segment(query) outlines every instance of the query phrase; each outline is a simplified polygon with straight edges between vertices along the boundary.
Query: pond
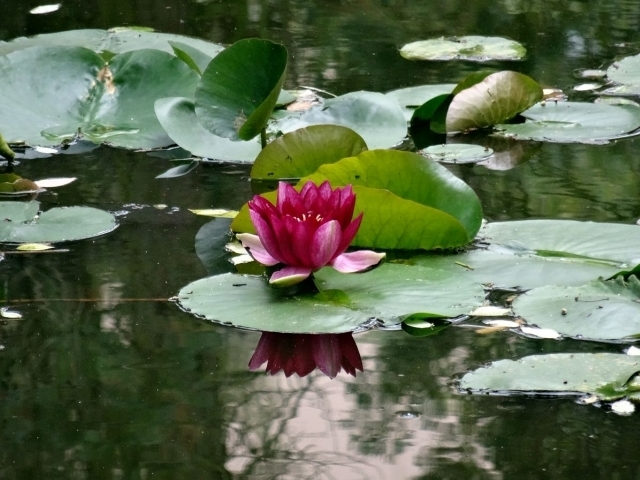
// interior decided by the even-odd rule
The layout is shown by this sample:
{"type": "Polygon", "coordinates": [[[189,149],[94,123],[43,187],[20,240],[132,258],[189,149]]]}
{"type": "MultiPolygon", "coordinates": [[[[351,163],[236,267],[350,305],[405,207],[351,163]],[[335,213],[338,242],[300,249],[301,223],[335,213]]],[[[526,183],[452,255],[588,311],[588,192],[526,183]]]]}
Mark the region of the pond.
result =
{"type": "MultiPolygon", "coordinates": [[[[261,333],[231,328],[196,318],[169,301],[186,285],[211,274],[234,271],[222,249],[205,265],[196,252],[195,237],[206,223],[212,235],[226,236],[230,220],[193,215],[188,209],[238,209],[253,196],[249,165],[228,163],[200,165],[186,176],[155,178],[173,166],[160,152],[145,153],[102,146],[84,151],[20,160],[14,171],[25,178],[78,177],[74,183],[42,193],[37,198],[44,209],[81,204],[115,213],[119,228],[106,236],[59,246],[69,251],[53,253],[6,253],[0,264],[0,302],[23,315],[21,319],[4,319],[0,327],[0,478],[149,479],[205,478],[270,479],[637,479],[640,469],[635,433],[640,415],[624,416],[577,402],[575,396],[465,395],[454,387],[459,377],[492,361],[544,353],[623,352],[622,344],[527,338],[502,331],[480,335],[477,328],[453,327],[428,338],[379,329],[354,334],[364,371],[331,379],[317,370],[304,377],[249,371],[248,365],[261,333]]],[[[571,99],[591,100],[590,92],[571,92],[579,82],[573,70],[607,67],[615,59],[640,52],[640,1],[483,0],[474,2],[401,0],[271,0],[63,0],[58,11],[40,15],[28,13],[38,1],[4,0],[0,20],[0,40],[73,29],[138,25],[227,45],[252,36],[285,44],[290,60],[285,88],[309,86],[338,95],[361,90],[384,92],[412,85],[454,83],[484,66],[470,62],[411,62],[399,56],[398,49],[411,41],[450,35],[495,35],[518,40],[529,53],[522,62],[488,62],[493,70],[518,70],[544,85],[569,92],[571,99]]],[[[635,224],[640,217],[640,159],[637,136],[602,145],[527,143],[527,152],[513,165],[447,165],[448,169],[477,192],[485,220],[558,219],[635,224]]]]}

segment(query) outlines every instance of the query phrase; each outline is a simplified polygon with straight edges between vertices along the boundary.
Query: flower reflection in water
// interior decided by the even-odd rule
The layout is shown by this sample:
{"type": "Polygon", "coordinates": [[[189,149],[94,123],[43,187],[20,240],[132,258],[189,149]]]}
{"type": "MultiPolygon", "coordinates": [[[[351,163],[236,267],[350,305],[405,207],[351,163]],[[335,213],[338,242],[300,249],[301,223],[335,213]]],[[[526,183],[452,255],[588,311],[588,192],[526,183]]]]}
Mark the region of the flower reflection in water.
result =
{"type": "Polygon", "coordinates": [[[329,334],[298,334],[263,332],[257,347],[249,363],[249,370],[256,371],[263,363],[267,362],[266,372],[273,375],[282,370],[287,378],[295,373],[301,377],[308,375],[317,367],[326,375],[333,379],[342,370],[351,375],[356,376],[356,370],[363,371],[362,361],[356,344],[351,333],[329,334]]]}

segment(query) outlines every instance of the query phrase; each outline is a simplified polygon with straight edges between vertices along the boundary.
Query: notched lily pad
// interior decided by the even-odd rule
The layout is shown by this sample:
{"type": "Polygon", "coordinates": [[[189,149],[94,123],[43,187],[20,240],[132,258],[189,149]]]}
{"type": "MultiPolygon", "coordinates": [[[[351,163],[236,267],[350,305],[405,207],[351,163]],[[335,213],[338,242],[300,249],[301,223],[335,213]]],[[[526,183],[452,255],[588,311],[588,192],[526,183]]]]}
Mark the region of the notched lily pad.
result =
{"type": "Polygon", "coordinates": [[[481,62],[493,60],[522,60],[526,54],[526,48],[516,41],[498,37],[470,36],[462,36],[460,37],[443,37],[410,43],[402,47],[400,54],[405,58],[411,60],[463,60],[481,62]]]}
{"type": "Polygon", "coordinates": [[[106,234],[114,230],[118,225],[115,217],[111,214],[102,210],[81,206],[54,208],[39,214],[39,202],[33,201],[27,203],[17,202],[0,202],[0,243],[56,243],[81,240],[106,234]]]}
{"type": "Polygon", "coordinates": [[[601,341],[634,342],[640,338],[640,281],[632,275],[627,283],[621,277],[615,280],[605,281],[601,279],[582,286],[572,287],[550,285],[530,290],[516,299],[513,305],[514,312],[526,320],[528,324],[534,324],[541,328],[554,330],[562,335],[577,339],[601,341]]]}
{"type": "Polygon", "coordinates": [[[640,371],[640,361],[637,357],[612,353],[559,353],[561,354],[533,355],[517,360],[500,360],[466,374],[461,379],[459,383],[460,390],[471,393],[519,394],[553,396],[591,394],[602,400],[613,400],[636,394],[640,390],[640,386],[632,380],[635,374],[640,371]]]}
{"type": "Polygon", "coordinates": [[[497,125],[498,135],[524,140],[531,140],[564,143],[571,143],[602,144],[614,139],[637,134],[640,127],[640,108],[627,105],[615,105],[574,102],[546,102],[535,106],[521,114],[526,118],[526,123],[507,125],[497,125]]]}

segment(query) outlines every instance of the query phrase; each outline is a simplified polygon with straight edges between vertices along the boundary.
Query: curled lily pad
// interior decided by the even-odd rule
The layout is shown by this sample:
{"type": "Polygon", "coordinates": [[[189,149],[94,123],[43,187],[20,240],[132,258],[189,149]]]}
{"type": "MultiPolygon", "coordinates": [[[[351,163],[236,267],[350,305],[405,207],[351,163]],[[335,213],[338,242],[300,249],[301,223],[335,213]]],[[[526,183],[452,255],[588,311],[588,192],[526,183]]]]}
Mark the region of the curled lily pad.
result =
{"type": "Polygon", "coordinates": [[[90,29],[73,30],[39,35],[31,37],[20,37],[8,42],[0,42],[0,55],[5,55],[18,50],[36,46],[72,46],[88,48],[97,52],[110,52],[114,55],[140,49],[154,49],[161,50],[167,53],[174,53],[169,42],[177,42],[188,45],[212,58],[225,48],[220,45],[191,37],[155,32],[149,29],[144,29],[129,27],[117,27],[108,30],[90,29]]]}
{"type": "Polygon", "coordinates": [[[434,145],[420,151],[419,153],[429,159],[443,163],[449,163],[453,164],[464,163],[476,163],[486,160],[493,155],[493,150],[489,148],[470,144],[450,144],[434,145]]]}
{"type": "Polygon", "coordinates": [[[14,174],[0,174],[0,195],[23,195],[37,192],[42,189],[37,184],[30,180],[18,176],[14,174]]]}
{"type": "Polygon", "coordinates": [[[192,99],[181,97],[159,99],[155,104],[155,111],[161,124],[174,142],[194,155],[220,161],[241,162],[253,162],[256,157],[261,150],[260,142],[256,141],[238,142],[215,135],[204,128],[197,119],[195,112],[195,106],[192,99]]]}
{"type": "Polygon", "coordinates": [[[195,95],[195,110],[200,123],[213,134],[233,140],[249,140],[257,136],[265,127],[280,95],[286,73],[287,61],[287,51],[284,46],[270,41],[258,39],[245,39],[237,42],[216,56],[209,64],[203,74],[195,95]]]}
{"type": "Polygon", "coordinates": [[[111,214],[102,210],[83,206],[54,208],[39,214],[39,202],[32,201],[27,203],[17,202],[0,202],[0,216],[4,221],[0,222],[0,243],[56,243],[86,239],[106,234],[118,227],[115,217],[111,214]]]}
{"type": "Polygon", "coordinates": [[[559,353],[561,354],[533,355],[517,360],[501,360],[464,375],[460,381],[459,388],[472,393],[484,393],[546,395],[569,395],[592,394],[603,400],[612,400],[636,394],[639,389],[632,379],[636,373],[640,371],[640,361],[637,357],[612,353],[559,353]]]}
{"type": "Polygon", "coordinates": [[[448,108],[446,116],[446,132],[450,133],[495,125],[506,121],[539,102],[543,96],[542,88],[539,84],[529,77],[520,73],[511,71],[500,71],[487,76],[481,81],[468,88],[463,89],[455,95],[448,108]]]}
{"type": "Polygon", "coordinates": [[[519,42],[499,37],[467,36],[460,37],[443,37],[410,43],[402,47],[400,54],[405,58],[411,60],[464,60],[482,62],[493,60],[520,60],[526,56],[526,50],[519,42]]]}
{"type": "Polygon", "coordinates": [[[365,142],[358,134],[349,128],[336,125],[314,125],[288,133],[268,144],[260,153],[256,159],[251,171],[251,178],[256,179],[270,180],[285,179],[297,179],[313,173],[321,165],[334,162],[346,157],[355,156],[367,149],[365,142]]]}
{"type": "Polygon", "coordinates": [[[79,134],[96,143],[107,142],[114,145],[129,148],[152,148],[166,146],[172,143],[157,119],[153,107],[156,99],[163,96],[192,95],[199,76],[180,60],[169,54],[156,50],[139,50],[117,55],[107,64],[94,52],[85,48],[53,46],[28,48],[0,57],[0,102],[6,115],[0,116],[0,129],[8,142],[25,142],[30,145],[58,145],[74,138],[79,134]],[[48,75],[34,75],[34,71],[46,71],[48,75]]]}
{"type": "Polygon", "coordinates": [[[571,287],[551,285],[530,290],[516,299],[513,305],[514,312],[529,323],[545,329],[552,329],[565,336],[585,340],[628,342],[635,342],[640,336],[640,283],[635,276],[630,276],[628,283],[621,279],[605,281],[601,279],[582,286],[571,287]]]}
{"type": "Polygon", "coordinates": [[[574,102],[547,102],[543,104],[539,104],[522,113],[526,120],[524,124],[500,125],[496,127],[499,135],[524,140],[532,140],[565,143],[594,143],[599,144],[606,143],[610,140],[635,134],[640,125],[640,108],[627,105],[614,105],[574,102]]]}

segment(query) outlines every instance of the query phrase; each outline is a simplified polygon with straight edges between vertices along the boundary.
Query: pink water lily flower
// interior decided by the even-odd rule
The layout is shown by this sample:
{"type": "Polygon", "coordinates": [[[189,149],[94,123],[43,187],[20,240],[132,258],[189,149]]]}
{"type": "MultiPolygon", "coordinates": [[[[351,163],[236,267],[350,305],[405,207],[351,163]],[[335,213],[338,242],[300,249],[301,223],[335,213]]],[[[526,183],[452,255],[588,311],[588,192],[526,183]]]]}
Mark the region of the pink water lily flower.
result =
{"type": "Polygon", "coordinates": [[[273,375],[282,370],[287,378],[294,373],[303,378],[317,368],[330,378],[334,378],[342,370],[351,375],[356,376],[356,370],[363,371],[363,364],[356,344],[351,333],[331,334],[298,334],[267,332],[263,332],[257,347],[249,363],[249,369],[253,371],[258,369],[263,363],[267,362],[266,373],[273,375]]]}
{"type": "Polygon", "coordinates": [[[257,261],[267,266],[283,264],[283,268],[275,272],[270,279],[270,283],[279,286],[289,286],[300,282],[321,268],[328,265],[343,273],[350,273],[364,270],[380,262],[386,254],[365,250],[345,253],[357,232],[363,217],[362,213],[352,220],[355,204],[355,196],[350,185],[342,188],[332,189],[328,181],[318,186],[311,182],[306,183],[299,193],[290,185],[284,182],[279,183],[276,206],[261,196],[255,196],[248,204],[252,221],[258,236],[244,233],[237,236],[244,246],[257,261]]]}

